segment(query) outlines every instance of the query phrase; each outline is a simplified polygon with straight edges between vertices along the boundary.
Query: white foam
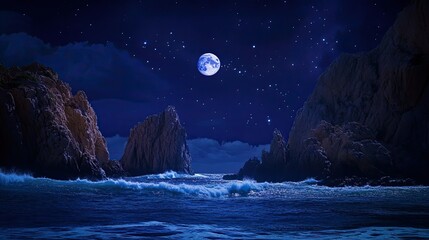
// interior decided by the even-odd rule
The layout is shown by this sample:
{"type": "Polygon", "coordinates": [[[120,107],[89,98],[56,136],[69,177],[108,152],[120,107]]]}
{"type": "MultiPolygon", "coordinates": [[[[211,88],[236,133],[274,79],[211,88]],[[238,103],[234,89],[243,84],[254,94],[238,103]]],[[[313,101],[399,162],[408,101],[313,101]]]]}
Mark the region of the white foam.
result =
{"type": "Polygon", "coordinates": [[[172,193],[190,195],[194,196],[215,197],[219,197],[235,195],[244,196],[250,193],[260,191],[266,188],[269,185],[266,183],[258,183],[251,181],[237,181],[219,184],[211,185],[195,185],[180,183],[182,184],[173,184],[165,182],[154,183],[142,182],[137,182],[129,181],[122,179],[115,180],[111,179],[105,181],[93,182],[85,180],[75,180],[78,181],[84,182],[96,185],[119,186],[125,188],[137,189],[145,191],[163,191],[172,193]]]}
{"type": "MultiPolygon", "coordinates": [[[[257,183],[253,181],[241,181],[219,182],[218,183],[198,185],[182,183],[178,184],[161,181],[162,182],[134,181],[131,179],[109,179],[101,181],[92,181],[85,179],[81,179],[65,181],[61,180],[56,180],[44,178],[34,178],[28,174],[5,173],[0,170],[0,184],[10,184],[28,181],[35,183],[41,181],[45,185],[50,183],[54,187],[60,187],[60,185],[64,185],[80,187],[84,185],[91,188],[93,187],[98,188],[116,188],[140,190],[144,192],[162,192],[176,194],[181,194],[193,196],[210,197],[245,196],[253,192],[257,192],[267,188],[270,184],[266,183],[257,183]]],[[[192,177],[195,178],[201,177],[205,178],[207,176],[201,175],[192,175],[180,174],[173,172],[167,172],[167,173],[155,175],[151,175],[152,178],[159,179],[182,178],[182,175],[186,175],[186,178],[192,177]]]]}
{"type": "Polygon", "coordinates": [[[16,182],[24,182],[24,181],[29,179],[33,179],[34,178],[30,175],[26,174],[8,173],[4,173],[4,172],[0,170],[0,184],[4,184],[16,182]]]}
{"type": "Polygon", "coordinates": [[[167,171],[167,172],[159,174],[148,175],[146,176],[140,176],[147,179],[167,179],[184,178],[206,178],[207,176],[200,174],[196,174],[190,175],[192,174],[186,174],[178,173],[174,171],[167,171]]]}

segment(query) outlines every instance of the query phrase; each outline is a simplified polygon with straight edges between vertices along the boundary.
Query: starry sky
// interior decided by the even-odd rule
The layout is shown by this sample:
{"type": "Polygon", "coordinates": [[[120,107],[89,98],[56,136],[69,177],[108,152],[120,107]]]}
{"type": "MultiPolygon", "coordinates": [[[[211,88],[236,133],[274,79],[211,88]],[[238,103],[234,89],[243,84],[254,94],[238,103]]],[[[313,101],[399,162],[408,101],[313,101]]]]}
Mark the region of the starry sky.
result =
{"type": "Polygon", "coordinates": [[[175,106],[187,131],[189,139],[207,138],[222,142],[237,140],[254,145],[269,143],[274,129],[278,127],[286,138],[295,115],[314,88],[319,76],[340,53],[357,53],[375,48],[397,15],[409,2],[400,0],[300,1],[78,1],[6,1],[0,5],[0,62],[7,66],[27,64],[35,60],[51,67],[59,73],[61,79],[70,83],[74,92],[84,89],[97,114],[101,131],[106,137],[119,136],[127,137],[130,128],[150,115],[162,111],[168,105],[175,106]],[[216,75],[208,77],[198,73],[196,63],[200,55],[207,52],[215,53],[221,61],[221,68],[216,75]]]}

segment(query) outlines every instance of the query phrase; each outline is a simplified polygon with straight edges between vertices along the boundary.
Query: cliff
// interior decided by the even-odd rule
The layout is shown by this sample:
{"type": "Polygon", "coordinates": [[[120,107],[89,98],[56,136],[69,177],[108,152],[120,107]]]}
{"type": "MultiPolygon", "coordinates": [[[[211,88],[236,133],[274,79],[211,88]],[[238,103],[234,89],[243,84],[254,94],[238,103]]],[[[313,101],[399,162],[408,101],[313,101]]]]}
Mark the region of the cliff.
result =
{"type": "Polygon", "coordinates": [[[191,166],[191,158],[186,141],[186,131],[181,125],[177,114],[174,107],[169,106],[165,111],[158,115],[149,116],[144,122],[137,125],[131,130],[124,154],[120,162],[124,170],[130,175],[138,175],[160,173],[170,170],[183,173],[192,173],[191,166]]]}
{"type": "Polygon", "coordinates": [[[121,168],[117,162],[109,161],[109,154],[107,150],[105,140],[98,129],[96,116],[84,92],[80,91],[73,97],[69,86],[58,79],[57,75],[52,70],[37,64],[33,64],[26,67],[19,68],[15,67],[10,69],[2,68],[0,70],[0,168],[12,170],[30,172],[35,176],[40,176],[58,179],[74,179],[79,177],[83,178],[100,179],[110,175],[120,174],[121,168]]]}
{"type": "MultiPolygon", "coordinates": [[[[423,181],[427,180],[426,168],[429,170],[429,1],[416,1],[400,13],[394,25],[390,28],[377,48],[368,53],[353,55],[343,55],[336,60],[320,78],[314,91],[297,115],[289,136],[290,159],[297,165],[305,161],[320,162],[320,153],[324,153],[331,164],[329,176],[342,177],[354,175],[372,178],[390,175],[412,178],[423,181]],[[307,151],[309,144],[315,144],[320,151],[307,151]],[[307,154],[315,154],[315,158],[307,158],[307,154]]],[[[312,175],[301,168],[302,177],[312,175]]]]}
{"type": "Polygon", "coordinates": [[[281,180],[300,180],[310,177],[324,178],[327,182],[354,177],[368,179],[378,179],[388,176],[400,178],[411,178],[420,183],[429,183],[429,177],[426,173],[429,165],[429,1],[416,1],[401,12],[394,24],[387,32],[379,46],[370,52],[358,54],[343,54],[322,74],[313,92],[297,115],[289,135],[285,164],[277,164],[275,169],[284,168],[281,180]]]}

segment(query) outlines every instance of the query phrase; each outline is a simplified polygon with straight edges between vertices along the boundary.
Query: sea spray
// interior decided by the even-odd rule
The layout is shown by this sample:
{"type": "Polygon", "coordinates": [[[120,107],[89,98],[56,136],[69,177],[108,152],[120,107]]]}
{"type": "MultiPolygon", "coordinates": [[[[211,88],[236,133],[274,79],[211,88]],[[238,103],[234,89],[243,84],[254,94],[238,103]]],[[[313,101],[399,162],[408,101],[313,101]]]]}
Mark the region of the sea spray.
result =
{"type": "Polygon", "coordinates": [[[107,179],[109,180],[93,182],[86,180],[77,180],[73,182],[86,183],[95,186],[106,186],[140,190],[144,192],[160,192],[176,194],[181,194],[193,196],[217,198],[215,197],[225,197],[233,195],[246,196],[251,193],[261,191],[267,188],[270,184],[266,183],[257,183],[253,181],[239,181],[215,184],[203,185],[194,185],[182,183],[178,184],[174,184],[166,182],[153,183],[151,182],[139,182],[122,179],[107,179]]]}
{"type": "Polygon", "coordinates": [[[174,172],[169,172],[161,175],[151,175],[152,178],[146,178],[140,177],[138,180],[134,178],[124,179],[110,179],[99,181],[92,181],[85,179],[67,180],[69,181],[59,180],[55,180],[44,178],[33,178],[32,176],[24,174],[6,173],[0,171],[0,184],[5,185],[20,183],[28,180],[28,184],[38,184],[60,188],[67,187],[68,189],[72,188],[81,189],[102,189],[106,191],[123,190],[127,189],[140,191],[145,194],[149,193],[160,194],[178,194],[190,196],[214,198],[233,196],[246,196],[254,192],[258,192],[265,189],[270,185],[267,183],[257,183],[251,180],[243,181],[238,181],[222,182],[199,185],[184,183],[165,182],[177,178],[207,178],[203,175],[197,176],[193,175],[183,176],[174,172]],[[164,180],[155,182],[151,179],[164,180]]]}
{"type": "Polygon", "coordinates": [[[8,173],[6,173],[0,170],[0,184],[5,184],[19,182],[24,182],[24,181],[29,179],[33,179],[34,178],[30,175],[26,174],[20,174],[12,172],[8,173]]]}
{"type": "Polygon", "coordinates": [[[194,175],[188,174],[178,173],[174,171],[168,171],[160,174],[154,174],[143,176],[134,177],[134,178],[151,179],[168,179],[187,178],[206,178],[208,177],[202,174],[192,174],[194,175]]]}

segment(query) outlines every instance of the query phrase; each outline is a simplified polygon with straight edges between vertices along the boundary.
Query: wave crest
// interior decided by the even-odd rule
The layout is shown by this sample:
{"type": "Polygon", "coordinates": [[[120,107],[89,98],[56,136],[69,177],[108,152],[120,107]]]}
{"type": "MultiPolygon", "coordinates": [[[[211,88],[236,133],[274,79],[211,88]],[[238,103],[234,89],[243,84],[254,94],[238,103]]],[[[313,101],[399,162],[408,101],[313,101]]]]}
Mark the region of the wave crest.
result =
{"type": "Polygon", "coordinates": [[[200,174],[192,174],[194,175],[178,173],[174,171],[167,171],[167,172],[159,174],[155,174],[143,176],[140,176],[140,177],[148,179],[168,179],[185,178],[207,178],[207,176],[200,174]]]}
{"type": "Polygon", "coordinates": [[[94,186],[102,186],[113,187],[115,186],[123,188],[134,189],[145,191],[152,191],[157,192],[161,191],[176,194],[181,194],[195,196],[212,197],[237,196],[246,196],[251,193],[260,191],[266,188],[268,184],[264,183],[258,183],[251,181],[233,182],[211,185],[194,185],[182,183],[180,184],[173,184],[165,182],[154,183],[129,181],[122,179],[114,180],[109,178],[109,180],[94,182],[86,180],[76,180],[76,181],[90,184],[94,186]]]}
{"type": "MultiPolygon", "coordinates": [[[[46,186],[58,187],[67,186],[73,188],[82,189],[82,186],[92,188],[115,189],[132,189],[141,191],[144,193],[153,193],[157,194],[161,193],[180,194],[192,196],[208,197],[212,198],[234,196],[246,196],[253,192],[257,192],[266,189],[269,184],[267,183],[257,183],[251,180],[243,181],[220,182],[200,184],[177,183],[163,182],[165,181],[155,182],[135,179],[110,179],[99,181],[92,181],[85,179],[81,179],[65,181],[61,180],[56,180],[45,178],[34,178],[28,174],[6,173],[0,170],[0,184],[6,185],[23,182],[31,180],[31,184],[42,184],[46,186]]],[[[147,176],[142,176],[146,179],[164,179],[168,180],[174,178],[207,178],[206,176],[199,174],[191,175],[183,174],[179,174],[175,172],[165,172],[167,173],[147,176]]]]}
{"type": "Polygon", "coordinates": [[[4,184],[18,182],[23,182],[28,179],[34,179],[31,175],[25,174],[10,173],[6,173],[0,170],[0,184],[4,184]]]}

